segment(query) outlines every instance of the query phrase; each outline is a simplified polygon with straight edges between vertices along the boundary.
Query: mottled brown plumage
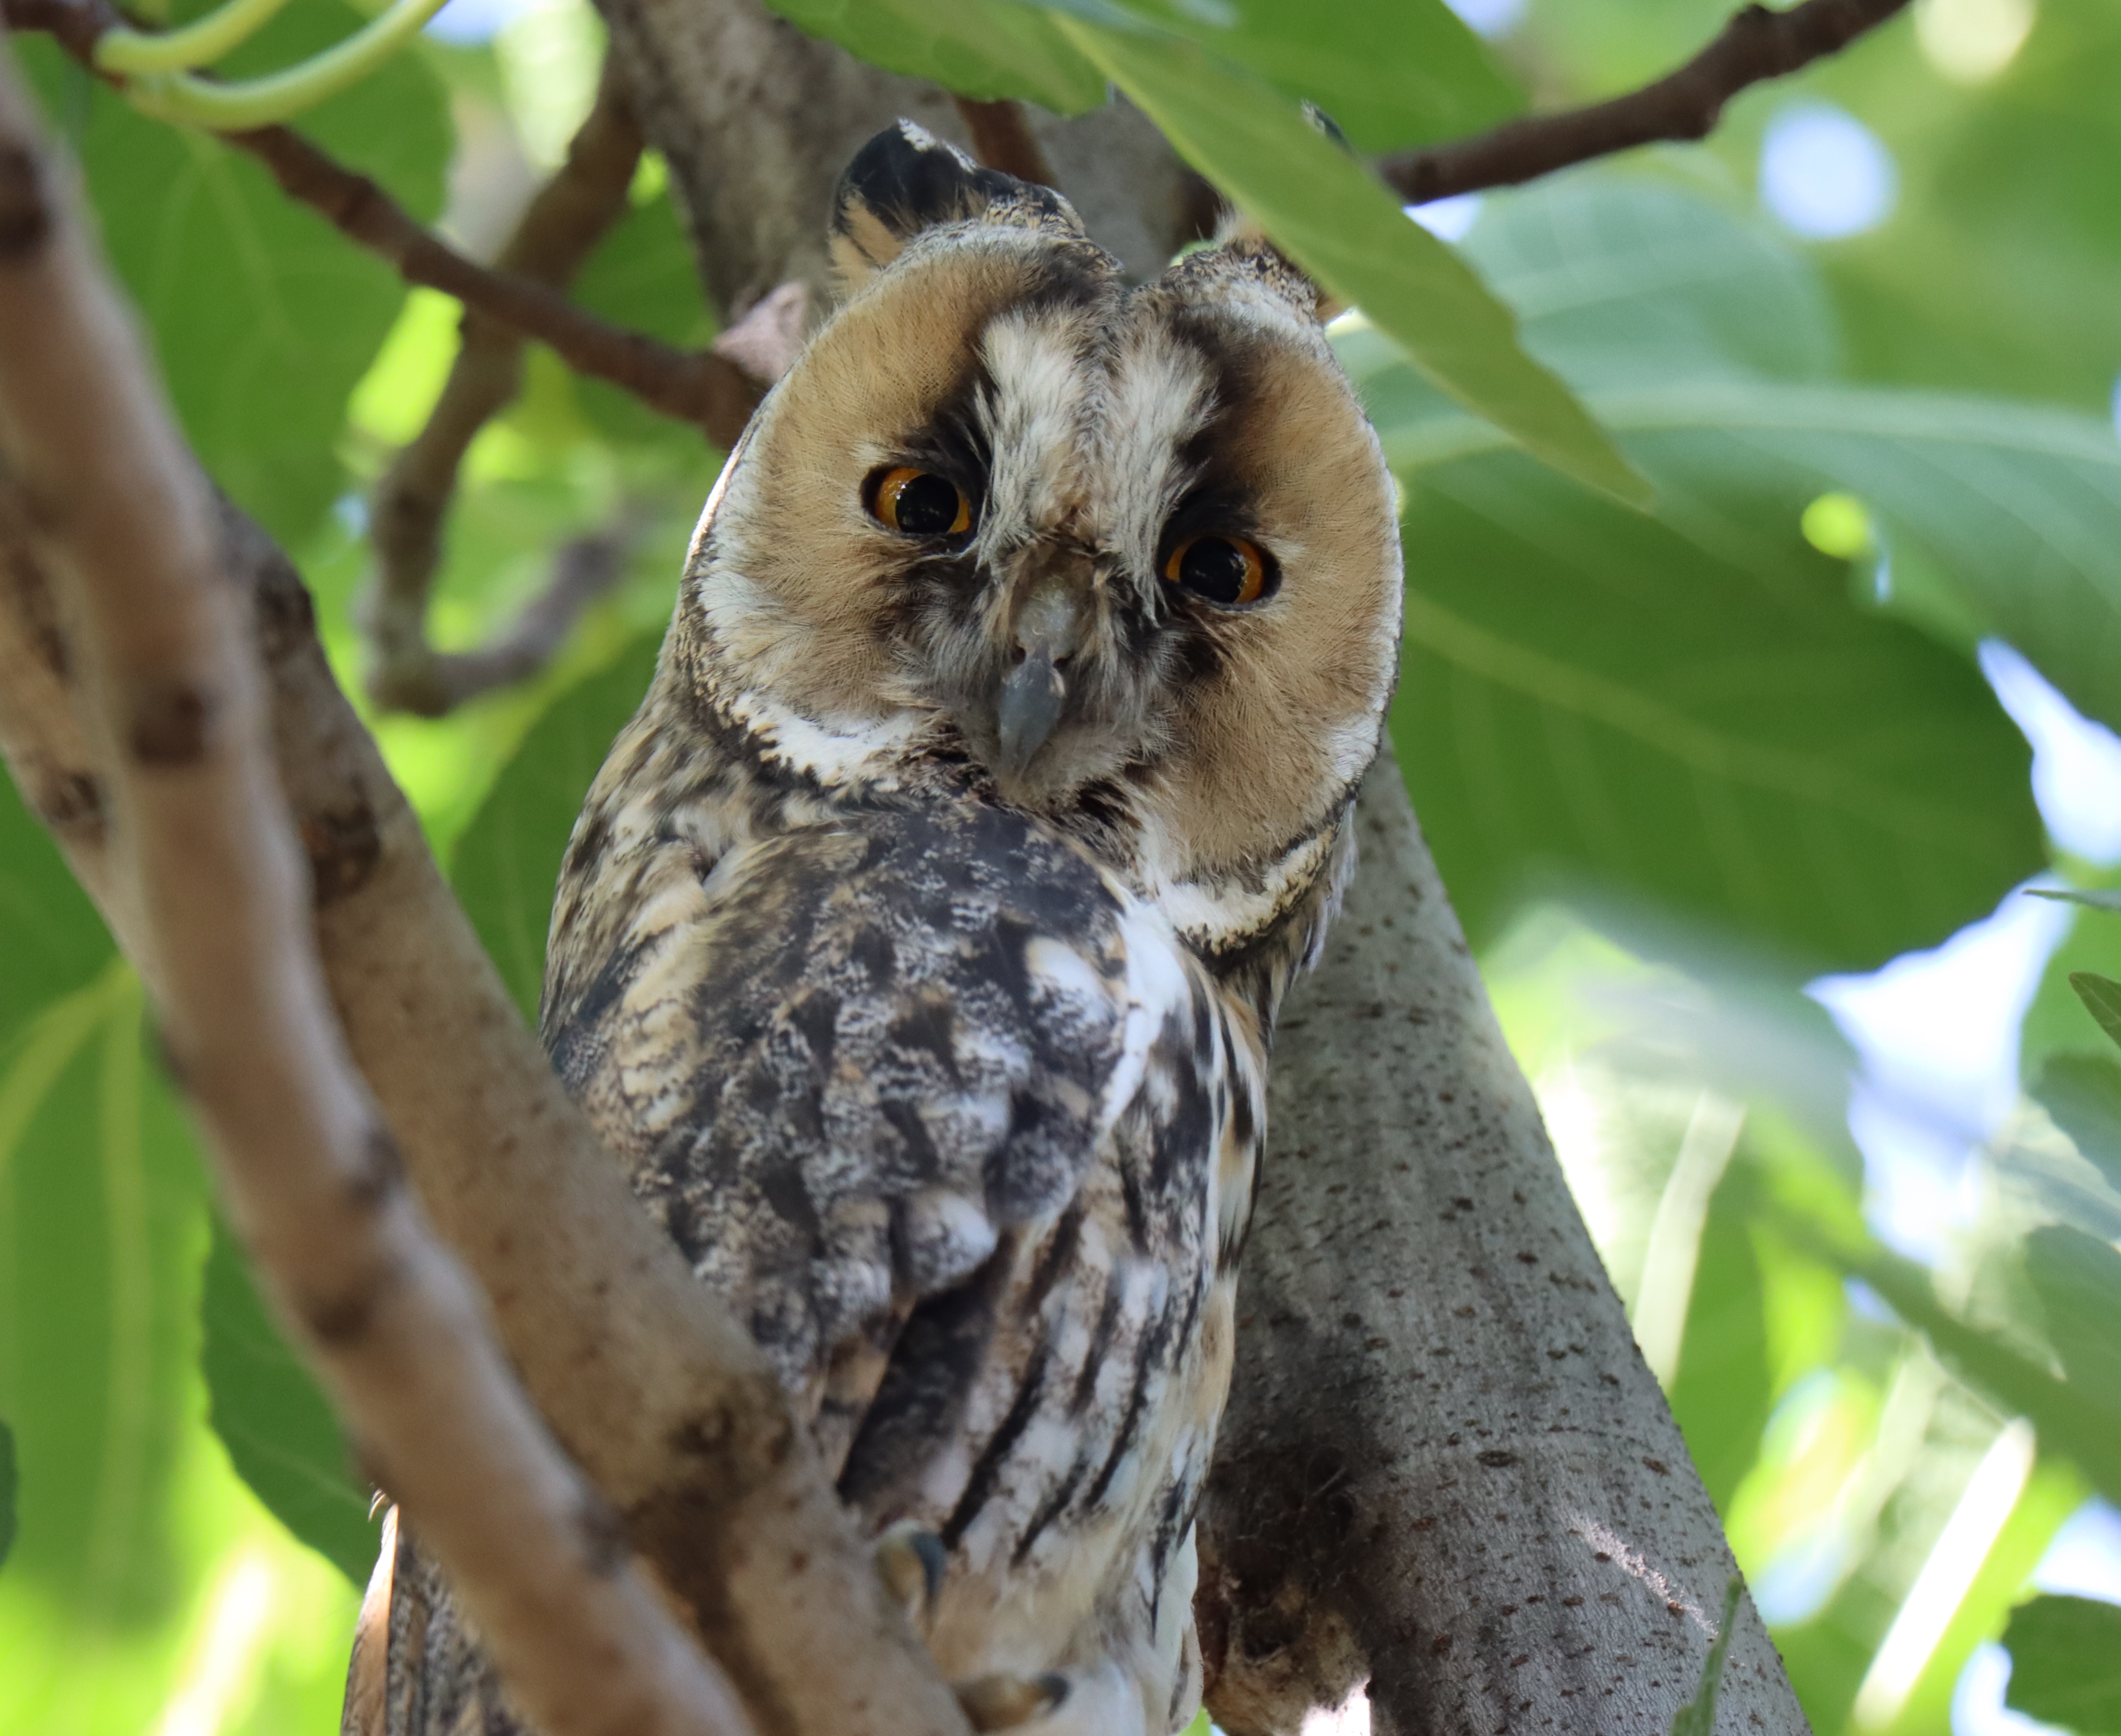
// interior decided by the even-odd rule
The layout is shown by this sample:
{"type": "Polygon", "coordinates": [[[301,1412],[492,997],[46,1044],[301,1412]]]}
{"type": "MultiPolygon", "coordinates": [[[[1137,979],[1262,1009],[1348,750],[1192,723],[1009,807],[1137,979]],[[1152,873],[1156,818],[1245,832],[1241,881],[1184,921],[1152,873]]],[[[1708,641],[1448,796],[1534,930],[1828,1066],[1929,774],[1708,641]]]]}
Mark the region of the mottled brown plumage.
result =
{"type": "MultiPolygon", "coordinates": [[[[1347,811],[1374,750],[1396,666],[1399,569],[1391,489],[1377,447],[1318,329],[1312,288],[1268,249],[1233,242],[1130,287],[1056,195],[995,175],[910,127],[880,135],[850,168],[833,227],[847,301],[762,408],[707,503],[653,688],[598,777],[568,850],[554,913],[542,1029],[557,1068],[689,1260],[746,1318],[857,1511],[876,1535],[931,1535],[944,1567],[917,1619],[935,1656],[981,1718],[1047,1736],[1163,1736],[1198,1701],[1191,1522],[1230,1371],[1237,1272],[1262,1137],[1267,1048],[1280,994],[1316,949],[1353,860],[1347,811]]],[[[389,1736],[510,1727],[441,1585],[407,1542],[398,1552],[383,1692],[389,1736]]]]}

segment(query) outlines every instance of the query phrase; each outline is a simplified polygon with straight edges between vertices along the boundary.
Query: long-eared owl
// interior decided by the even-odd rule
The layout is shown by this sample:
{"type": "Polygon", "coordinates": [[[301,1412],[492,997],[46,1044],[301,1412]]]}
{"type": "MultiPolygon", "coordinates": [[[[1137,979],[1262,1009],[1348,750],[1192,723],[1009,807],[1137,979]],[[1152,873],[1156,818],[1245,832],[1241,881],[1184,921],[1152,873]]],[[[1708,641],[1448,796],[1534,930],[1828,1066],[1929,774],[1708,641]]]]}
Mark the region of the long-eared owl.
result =
{"type": "MultiPolygon", "coordinates": [[[[694,1268],[747,1319],[854,1509],[879,1539],[912,1537],[939,1570],[916,1620],[949,1679],[989,1684],[974,1720],[1041,1736],[1165,1736],[1198,1704],[1192,1524],[1232,1367],[1234,1291],[1264,1132],[1265,1071],[1278,1001],[1318,945],[1352,865],[1351,800],[1374,754],[1396,670],[1401,577],[1393,491],[1378,446],[1321,330],[1315,288],[1270,249],[1241,240],[1191,253],[1151,282],[1130,283],[1056,194],[981,168],[905,123],[865,147],[841,181],[831,237],[845,298],[759,409],[706,505],[652,688],[598,777],[566,852],[552,922],[541,1031],[559,1072],[694,1268]]],[[[393,1736],[431,1736],[496,1692],[429,1570],[408,1560],[391,1627],[423,1625],[422,1681],[393,1680],[393,1736]]]]}

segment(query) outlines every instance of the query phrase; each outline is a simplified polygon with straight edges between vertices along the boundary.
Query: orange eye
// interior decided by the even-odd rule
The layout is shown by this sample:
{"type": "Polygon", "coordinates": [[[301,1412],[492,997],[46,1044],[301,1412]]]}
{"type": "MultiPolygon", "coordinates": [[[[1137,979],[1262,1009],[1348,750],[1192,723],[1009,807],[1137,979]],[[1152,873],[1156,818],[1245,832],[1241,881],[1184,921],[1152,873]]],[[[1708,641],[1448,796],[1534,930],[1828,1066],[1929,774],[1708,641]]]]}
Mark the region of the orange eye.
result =
{"type": "Polygon", "coordinates": [[[1163,567],[1164,579],[1219,605],[1236,606],[1254,603],[1267,594],[1275,576],[1268,558],[1255,544],[1243,538],[1219,534],[1206,534],[1187,539],[1172,548],[1163,567]]]}
{"type": "Polygon", "coordinates": [[[877,485],[872,511],[883,525],[904,534],[925,537],[961,534],[971,527],[970,503],[960,488],[944,477],[911,467],[899,467],[887,472],[877,485]]]}

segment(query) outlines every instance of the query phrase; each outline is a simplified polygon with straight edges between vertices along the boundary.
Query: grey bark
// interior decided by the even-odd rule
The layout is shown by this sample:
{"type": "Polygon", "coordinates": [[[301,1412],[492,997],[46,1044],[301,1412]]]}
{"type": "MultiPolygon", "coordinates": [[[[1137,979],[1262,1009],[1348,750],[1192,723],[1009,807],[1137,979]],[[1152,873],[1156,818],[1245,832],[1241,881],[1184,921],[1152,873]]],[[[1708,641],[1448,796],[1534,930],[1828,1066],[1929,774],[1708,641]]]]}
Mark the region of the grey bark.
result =
{"type": "MultiPolygon", "coordinates": [[[[1528,1085],[1510,1055],[1390,758],[1364,797],[1361,870],[1322,967],[1293,1001],[1275,1057],[1273,1142],[1243,1281],[1237,1381],[1203,1517],[1202,1626],[1214,1715],[1233,1736],[1280,1736],[1368,1682],[1377,1727],[1396,1736],[1538,1729],[1661,1733],[1696,1688],[1732,1564],[1719,1522],[1569,1195],[1528,1085]]],[[[601,0],[647,136],[669,157],[710,292],[726,308],[790,276],[823,283],[823,226],[830,189],[855,147],[898,114],[958,139],[959,121],[940,91],[862,66],[744,0],[601,0]]],[[[1091,230],[1137,270],[1154,270],[1187,231],[1191,195],[1184,170],[1138,114],[1118,107],[1067,124],[1034,116],[1042,145],[1091,230]]],[[[1750,1598],[1741,1606],[1715,1727],[1727,1736],[1793,1736],[1808,1728],[1750,1598]]]]}
{"type": "MultiPolygon", "coordinates": [[[[1368,780],[1359,815],[1361,868],[1319,971],[1294,992],[1278,1037],[1270,1086],[1270,1148],[1242,1282],[1237,1374],[1202,1518],[1201,1610],[1212,1710],[1232,1736],[1294,1730],[1312,1706],[1336,1705],[1367,1680],[1374,1728],[1391,1736],[1546,1729],[1662,1733],[1697,1687],[1733,1565],[1716,1514],[1566,1188],[1527,1084],[1509,1052],[1389,756],[1368,780]]],[[[1727,1659],[1715,1729],[1727,1735],[1806,1729],[1772,1643],[1747,1598],[1727,1659]]]]}

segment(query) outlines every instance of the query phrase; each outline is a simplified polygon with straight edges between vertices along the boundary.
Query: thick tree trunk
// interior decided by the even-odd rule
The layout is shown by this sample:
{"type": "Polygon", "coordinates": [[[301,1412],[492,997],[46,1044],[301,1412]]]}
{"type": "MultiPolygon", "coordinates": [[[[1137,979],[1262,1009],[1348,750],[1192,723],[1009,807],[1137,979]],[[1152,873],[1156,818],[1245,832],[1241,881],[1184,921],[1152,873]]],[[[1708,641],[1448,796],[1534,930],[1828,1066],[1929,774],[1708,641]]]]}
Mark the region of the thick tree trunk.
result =
{"type": "MultiPolygon", "coordinates": [[[[1513,1063],[1390,761],[1364,798],[1361,871],[1323,967],[1294,999],[1275,1057],[1273,1146],[1245,1272],[1236,1388],[1203,1519],[1202,1619],[1214,1715],[1240,1736],[1295,1731],[1309,1709],[1337,1706],[1367,1680],[1380,1727],[1405,1736],[1543,1729],[1661,1733],[1697,1687],[1732,1565],[1718,1521],[1569,1197],[1526,1081],[1513,1063]]],[[[854,149],[898,114],[961,139],[959,119],[940,91],[861,66],[744,0],[601,0],[648,139],[669,158],[710,291],[726,307],[790,277],[823,283],[823,226],[830,189],[854,149]]],[[[1092,230],[1138,270],[1154,270],[1188,231],[1185,172],[1138,114],[1117,107],[1067,124],[1034,116],[1042,145],[1092,230]]],[[[1806,1725],[1750,1599],[1729,1657],[1716,1728],[1733,1736],[1793,1736],[1806,1725]]]]}
{"type": "MultiPolygon", "coordinates": [[[[1371,776],[1359,815],[1362,866],[1320,970],[1294,993],[1277,1041],[1270,1088],[1271,1147],[1242,1281],[1237,1374],[1202,1518],[1201,1613],[1213,1712],[1233,1736],[1292,1731],[1312,1706],[1336,1705],[1367,1680],[1375,1727],[1396,1736],[1560,1729],[1658,1734],[1695,1691],[1733,1566],[1716,1514],[1566,1189],[1529,1088],[1508,1051],[1390,758],[1371,776]]],[[[1748,1598],[1726,1663],[1715,1729],[1731,1736],[1806,1729],[1774,1649],[1748,1598]]]]}

